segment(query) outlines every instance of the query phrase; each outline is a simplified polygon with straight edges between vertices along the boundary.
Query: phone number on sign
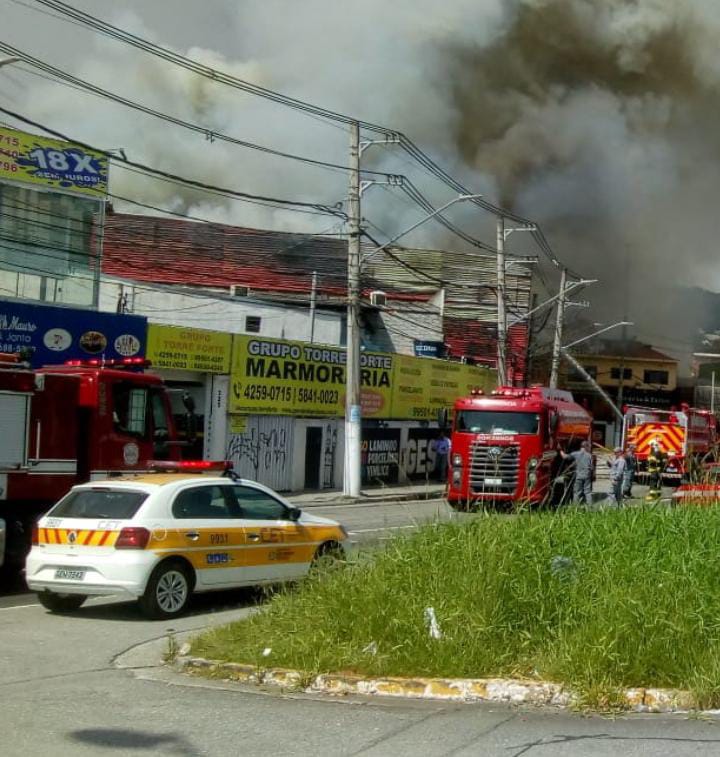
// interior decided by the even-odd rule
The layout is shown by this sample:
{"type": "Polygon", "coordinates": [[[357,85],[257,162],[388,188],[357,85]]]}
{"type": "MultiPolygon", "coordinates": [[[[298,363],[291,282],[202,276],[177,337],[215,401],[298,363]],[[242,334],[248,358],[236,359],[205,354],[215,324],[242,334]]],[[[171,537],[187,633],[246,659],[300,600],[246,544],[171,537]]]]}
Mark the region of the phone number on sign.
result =
{"type": "Polygon", "coordinates": [[[284,387],[248,384],[243,391],[243,395],[246,399],[253,400],[264,400],[292,402],[293,398],[293,391],[292,387],[284,387]]]}
{"type": "Polygon", "coordinates": [[[298,389],[298,401],[302,403],[323,404],[331,404],[336,405],[339,401],[339,392],[335,390],[324,390],[304,388],[298,389]]]}

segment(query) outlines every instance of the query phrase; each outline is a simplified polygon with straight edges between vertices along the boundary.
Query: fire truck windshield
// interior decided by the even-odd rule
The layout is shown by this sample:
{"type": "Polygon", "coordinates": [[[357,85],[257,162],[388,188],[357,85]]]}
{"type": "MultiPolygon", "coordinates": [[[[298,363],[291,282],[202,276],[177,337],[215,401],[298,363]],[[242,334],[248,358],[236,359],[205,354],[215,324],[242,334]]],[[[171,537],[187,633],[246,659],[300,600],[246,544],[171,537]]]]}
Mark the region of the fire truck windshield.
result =
{"type": "Polygon", "coordinates": [[[520,434],[525,435],[534,435],[538,433],[540,421],[540,415],[536,413],[499,411],[462,410],[457,412],[455,428],[456,432],[508,435],[520,434]]]}

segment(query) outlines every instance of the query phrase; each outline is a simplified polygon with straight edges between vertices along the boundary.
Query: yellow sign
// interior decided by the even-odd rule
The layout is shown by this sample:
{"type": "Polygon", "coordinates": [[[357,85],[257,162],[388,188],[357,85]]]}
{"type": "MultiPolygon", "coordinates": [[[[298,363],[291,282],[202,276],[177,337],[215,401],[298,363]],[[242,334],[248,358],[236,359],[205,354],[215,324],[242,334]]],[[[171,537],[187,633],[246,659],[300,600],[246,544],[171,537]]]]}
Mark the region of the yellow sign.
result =
{"type": "MultiPolygon", "coordinates": [[[[344,348],[321,346],[304,342],[297,342],[237,335],[234,340],[230,412],[303,416],[340,416],[344,414],[346,353],[344,348]]],[[[361,378],[362,412],[365,417],[390,417],[393,355],[365,353],[361,357],[361,378]]]]}
{"type": "MultiPolygon", "coordinates": [[[[230,412],[267,415],[312,416],[342,417],[345,411],[345,349],[290,341],[235,335],[231,381],[230,412]]],[[[379,353],[362,353],[361,358],[361,382],[362,414],[364,418],[435,420],[439,409],[451,407],[457,398],[469,394],[474,387],[487,388],[495,383],[492,374],[485,369],[440,360],[379,353]]]]}
{"type": "Polygon", "coordinates": [[[419,358],[397,355],[395,359],[395,369],[392,404],[392,417],[396,419],[410,419],[435,420],[438,416],[438,410],[451,408],[457,398],[468,395],[476,387],[484,389],[494,385],[494,378],[489,370],[481,368],[430,358],[419,358]]]}
{"type": "Polygon", "coordinates": [[[232,335],[219,332],[190,328],[153,324],[149,324],[146,355],[155,367],[160,368],[212,373],[229,373],[232,343],[232,335]]]}
{"type": "Polygon", "coordinates": [[[234,414],[229,415],[229,431],[233,434],[243,434],[247,429],[247,416],[234,414]]]}
{"type": "Polygon", "coordinates": [[[0,127],[0,181],[16,181],[95,197],[101,200],[107,191],[108,173],[108,161],[105,155],[68,142],[39,136],[10,128],[0,127]]]}

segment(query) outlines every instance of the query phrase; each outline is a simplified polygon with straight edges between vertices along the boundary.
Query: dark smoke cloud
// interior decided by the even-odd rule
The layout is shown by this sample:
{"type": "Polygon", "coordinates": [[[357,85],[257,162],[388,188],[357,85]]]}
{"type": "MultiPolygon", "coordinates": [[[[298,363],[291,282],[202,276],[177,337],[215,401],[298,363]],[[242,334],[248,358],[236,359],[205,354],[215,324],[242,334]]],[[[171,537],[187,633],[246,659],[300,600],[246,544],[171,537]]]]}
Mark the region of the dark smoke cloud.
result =
{"type": "Polygon", "coordinates": [[[706,2],[653,0],[589,2],[584,0],[527,0],[506,5],[505,26],[490,45],[448,44],[454,99],[460,115],[455,132],[459,152],[467,163],[494,178],[501,203],[543,221],[562,256],[584,273],[603,279],[603,289],[591,290],[603,316],[634,319],[639,335],[675,352],[707,315],[674,288],[679,284],[716,288],[720,282],[717,266],[718,218],[714,208],[720,185],[716,163],[720,153],[720,132],[716,127],[720,106],[720,70],[714,58],[720,14],[720,4],[706,2]]]}
{"type": "MultiPolygon", "coordinates": [[[[675,289],[679,284],[720,290],[716,251],[720,219],[715,207],[720,191],[720,94],[720,4],[715,0],[412,0],[366,0],[361,6],[341,0],[243,0],[209,0],[201,6],[189,0],[175,0],[171,17],[164,4],[128,0],[116,11],[90,0],[75,0],[75,4],[197,59],[254,82],[406,131],[471,187],[541,223],[560,257],[585,275],[603,280],[587,293],[597,308],[590,316],[605,320],[627,317],[636,322],[639,337],[674,352],[707,314],[675,289]]],[[[14,5],[6,9],[15,44],[97,83],[171,113],[247,139],[341,162],[346,160],[347,134],[196,78],[117,44],[14,5]]],[[[345,195],[345,176],[297,167],[198,138],[74,92],[5,69],[0,80],[0,96],[18,109],[98,145],[125,147],[133,158],[217,184],[333,203],[345,195]]],[[[234,223],[295,230],[322,230],[317,220],[232,204],[118,171],[112,178],[117,193],[234,223]]],[[[406,227],[418,214],[375,188],[368,193],[363,213],[390,234],[406,227]]],[[[382,150],[368,152],[372,165],[412,174],[434,202],[447,201],[449,193],[382,150]]],[[[452,214],[491,243],[492,218],[482,227],[473,208],[457,205],[452,214]]],[[[407,243],[462,247],[427,223],[407,243]]]]}

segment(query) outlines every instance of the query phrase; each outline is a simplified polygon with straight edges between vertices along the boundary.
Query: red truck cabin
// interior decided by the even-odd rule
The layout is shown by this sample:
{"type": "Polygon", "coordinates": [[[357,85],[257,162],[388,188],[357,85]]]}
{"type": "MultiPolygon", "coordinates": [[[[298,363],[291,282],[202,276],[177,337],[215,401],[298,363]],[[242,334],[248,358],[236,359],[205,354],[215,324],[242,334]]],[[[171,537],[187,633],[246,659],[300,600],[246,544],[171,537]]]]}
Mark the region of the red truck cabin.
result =
{"type": "Polygon", "coordinates": [[[150,459],[181,459],[179,446],[167,444],[175,435],[167,392],[160,378],[152,374],[104,368],[90,369],[84,366],[61,366],[40,369],[39,373],[48,376],[61,375],[75,378],[79,381],[77,411],[78,432],[87,440],[92,440],[91,444],[78,444],[78,469],[80,480],[108,472],[144,467],[150,459]]]}
{"type": "Polygon", "coordinates": [[[547,499],[561,461],[558,448],[568,451],[576,449],[581,442],[590,438],[592,417],[580,406],[575,403],[570,392],[539,387],[523,388],[502,387],[488,395],[478,394],[460,399],[455,404],[449,472],[448,502],[458,508],[483,501],[541,503],[547,499]]]}

